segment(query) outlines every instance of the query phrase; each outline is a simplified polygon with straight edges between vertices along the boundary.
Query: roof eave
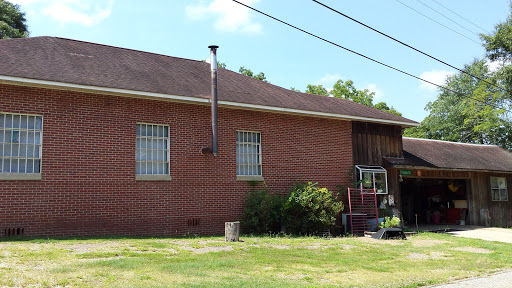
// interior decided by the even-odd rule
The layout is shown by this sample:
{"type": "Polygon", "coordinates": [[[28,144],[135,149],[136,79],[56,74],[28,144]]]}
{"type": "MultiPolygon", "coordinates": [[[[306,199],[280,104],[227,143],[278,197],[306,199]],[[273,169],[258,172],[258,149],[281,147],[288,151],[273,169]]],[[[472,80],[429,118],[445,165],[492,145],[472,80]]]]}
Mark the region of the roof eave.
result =
{"type": "MultiPolygon", "coordinates": [[[[154,99],[195,104],[206,104],[210,102],[208,98],[204,98],[188,96],[174,95],[150,92],[115,88],[103,87],[52,81],[27,78],[3,75],[0,75],[0,83],[23,86],[44,88],[104,94],[127,97],[138,98],[154,99]]],[[[383,124],[398,125],[404,128],[419,126],[419,123],[406,122],[366,117],[313,111],[279,107],[227,101],[218,101],[219,107],[270,112],[278,113],[317,117],[353,121],[358,121],[378,123],[383,124]]]]}

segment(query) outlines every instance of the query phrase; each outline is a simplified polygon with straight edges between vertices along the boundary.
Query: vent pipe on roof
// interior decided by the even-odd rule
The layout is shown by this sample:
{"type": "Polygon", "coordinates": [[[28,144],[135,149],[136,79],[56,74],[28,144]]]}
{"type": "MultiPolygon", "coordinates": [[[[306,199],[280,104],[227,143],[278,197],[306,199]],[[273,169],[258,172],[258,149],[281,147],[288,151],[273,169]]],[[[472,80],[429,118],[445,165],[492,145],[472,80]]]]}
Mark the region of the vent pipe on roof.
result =
{"type": "Polygon", "coordinates": [[[211,60],[210,58],[211,66],[211,101],[210,99],[211,107],[211,111],[212,133],[212,147],[205,147],[200,150],[202,154],[208,153],[212,153],[214,157],[218,155],[218,122],[217,101],[218,103],[217,94],[217,54],[216,56],[218,46],[214,45],[207,47],[210,48],[211,60]]]}

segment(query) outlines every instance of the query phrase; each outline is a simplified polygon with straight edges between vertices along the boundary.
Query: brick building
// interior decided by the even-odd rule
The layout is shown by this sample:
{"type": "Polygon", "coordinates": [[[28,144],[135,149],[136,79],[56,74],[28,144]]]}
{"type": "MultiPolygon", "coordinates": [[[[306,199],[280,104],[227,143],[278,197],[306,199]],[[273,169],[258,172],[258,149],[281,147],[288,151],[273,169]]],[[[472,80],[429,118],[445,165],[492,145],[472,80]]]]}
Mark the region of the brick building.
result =
{"type": "Polygon", "coordinates": [[[201,154],[201,148],[211,146],[210,90],[211,86],[210,64],[197,61],[60,38],[35,37],[33,38],[0,40],[0,205],[0,228],[8,234],[41,235],[170,235],[222,233],[224,222],[239,219],[250,180],[263,181],[274,191],[287,191],[295,181],[318,181],[321,185],[334,189],[336,185],[348,184],[350,172],[353,168],[352,137],[352,121],[400,128],[415,126],[416,122],[346,100],[295,92],[220,68],[218,72],[218,131],[219,155],[201,154]]]}

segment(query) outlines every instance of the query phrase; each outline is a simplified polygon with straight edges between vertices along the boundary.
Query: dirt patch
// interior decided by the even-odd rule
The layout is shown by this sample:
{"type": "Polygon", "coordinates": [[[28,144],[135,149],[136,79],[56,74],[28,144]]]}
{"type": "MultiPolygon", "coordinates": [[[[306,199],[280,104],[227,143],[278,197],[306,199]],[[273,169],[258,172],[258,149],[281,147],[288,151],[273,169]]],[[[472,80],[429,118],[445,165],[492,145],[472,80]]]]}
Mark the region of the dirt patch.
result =
{"type": "Polygon", "coordinates": [[[359,237],[358,240],[362,242],[377,244],[381,244],[383,245],[385,244],[395,246],[399,246],[404,245],[404,244],[403,240],[385,240],[377,239],[366,237],[359,237]]]}
{"type": "Polygon", "coordinates": [[[191,251],[191,252],[200,254],[212,252],[231,251],[233,251],[234,250],[232,246],[215,246],[207,247],[197,248],[186,246],[182,247],[179,248],[181,249],[191,251]]]}
{"type": "Polygon", "coordinates": [[[73,252],[78,254],[94,252],[113,251],[119,251],[129,247],[128,245],[122,244],[118,242],[112,242],[108,241],[110,242],[96,243],[83,243],[79,244],[65,245],[61,246],[62,249],[69,250],[73,252]]]}
{"type": "Polygon", "coordinates": [[[492,250],[484,249],[486,248],[468,247],[459,247],[451,249],[453,250],[465,252],[475,253],[484,254],[488,254],[493,252],[492,250]]]}
{"type": "Polygon", "coordinates": [[[283,250],[288,249],[290,249],[290,246],[288,245],[277,245],[271,244],[267,244],[264,246],[269,247],[283,250]]]}
{"type": "Polygon", "coordinates": [[[419,253],[411,253],[406,257],[409,259],[417,259],[422,260],[429,259],[429,256],[427,254],[419,253]]]}
{"type": "Polygon", "coordinates": [[[406,257],[409,259],[427,260],[428,259],[442,259],[448,256],[448,254],[441,252],[433,252],[429,254],[429,255],[421,253],[411,253],[406,257]]]}
{"type": "Polygon", "coordinates": [[[448,241],[443,240],[425,239],[412,239],[411,241],[414,247],[429,247],[441,244],[451,243],[448,241]]]}
{"type": "Polygon", "coordinates": [[[412,259],[423,259],[421,260],[430,259],[441,259],[445,258],[450,255],[443,252],[431,252],[429,255],[421,253],[410,253],[407,258],[412,259]]]}

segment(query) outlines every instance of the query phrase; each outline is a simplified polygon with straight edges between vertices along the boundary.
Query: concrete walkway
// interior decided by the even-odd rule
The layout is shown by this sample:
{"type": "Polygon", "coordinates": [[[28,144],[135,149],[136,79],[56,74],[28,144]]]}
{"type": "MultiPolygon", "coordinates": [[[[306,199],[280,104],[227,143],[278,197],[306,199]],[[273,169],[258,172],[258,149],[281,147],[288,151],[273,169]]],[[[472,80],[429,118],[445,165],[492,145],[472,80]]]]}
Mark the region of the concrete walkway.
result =
{"type": "Polygon", "coordinates": [[[512,271],[498,273],[488,277],[475,278],[463,280],[449,284],[445,284],[436,286],[430,286],[428,287],[445,288],[467,288],[471,287],[486,288],[508,288],[512,287],[512,271]]]}
{"type": "Polygon", "coordinates": [[[448,234],[459,237],[462,237],[480,239],[490,241],[497,241],[507,243],[512,243],[512,229],[488,227],[469,225],[425,225],[423,226],[419,226],[420,230],[429,231],[441,231],[446,230],[448,234]]]}
{"type": "MultiPolygon", "coordinates": [[[[452,231],[447,233],[459,237],[472,238],[485,240],[490,241],[496,241],[508,243],[512,243],[512,229],[499,228],[485,227],[473,226],[469,226],[468,229],[460,229],[460,231],[452,231]]],[[[508,287],[512,287],[512,284],[508,287]]]]}

